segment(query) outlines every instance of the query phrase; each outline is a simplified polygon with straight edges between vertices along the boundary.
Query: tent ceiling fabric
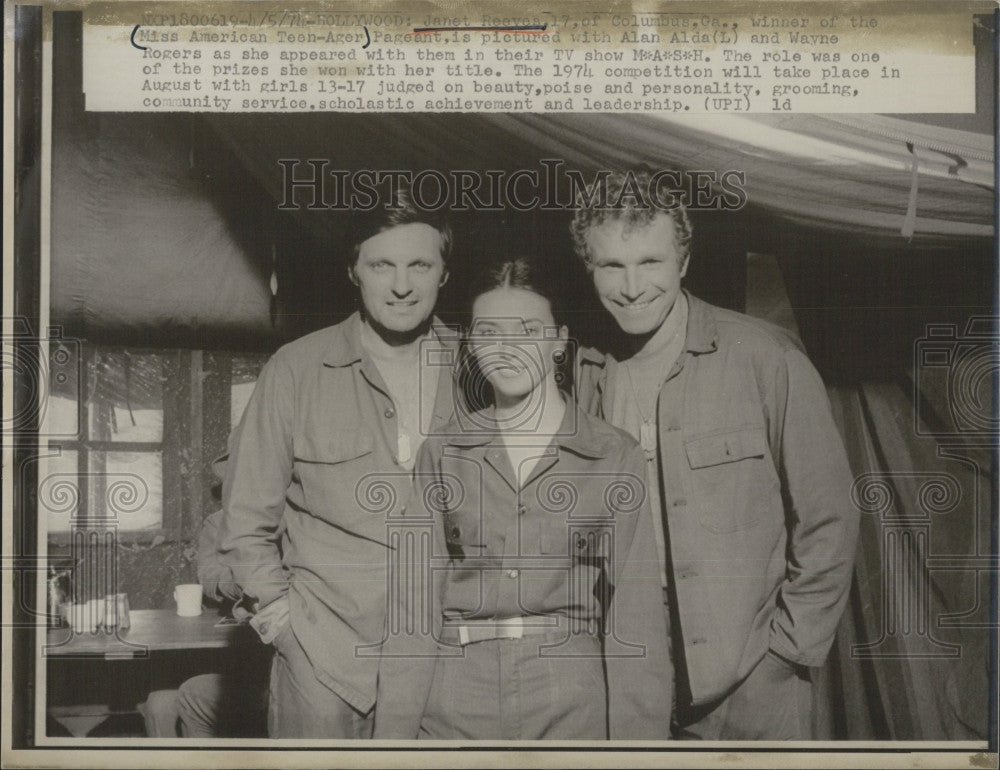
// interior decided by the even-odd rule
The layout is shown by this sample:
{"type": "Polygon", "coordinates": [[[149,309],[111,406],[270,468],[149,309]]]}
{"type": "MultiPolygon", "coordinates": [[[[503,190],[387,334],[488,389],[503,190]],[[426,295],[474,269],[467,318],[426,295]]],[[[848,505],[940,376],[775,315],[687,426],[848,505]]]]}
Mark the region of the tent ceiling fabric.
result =
{"type": "Polygon", "coordinates": [[[156,339],[201,328],[250,330],[265,334],[269,327],[269,300],[265,268],[234,235],[230,225],[207,194],[197,172],[191,171],[192,145],[186,119],[128,115],[88,115],[85,123],[65,132],[53,146],[53,177],[50,303],[52,321],[67,325],[72,333],[95,339],[128,331],[134,336],[156,339]]]}
{"type": "Polygon", "coordinates": [[[489,169],[537,168],[539,158],[559,158],[570,167],[591,171],[645,162],[657,168],[745,172],[748,202],[803,224],[899,237],[905,230],[908,209],[914,237],[920,242],[960,237],[992,237],[994,230],[993,148],[991,136],[877,115],[698,116],[678,117],[646,115],[413,114],[405,115],[255,116],[207,116],[219,136],[227,141],[277,200],[284,194],[279,158],[327,158],[340,169],[489,169]]]}
{"type": "Polygon", "coordinates": [[[268,289],[274,245],[281,252],[285,227],[311,232],[320,252],[340,248],[336,238],[349,220],[344,211],[295,211],[296,222],[288,222],[276,206],[285,196],[281,159],[327,159],[331,169],[539,170],[541,159],[559,159],[584,173],[643,162],[659,168],[744,172],[749,205],[809,226],[889,238],[894,244],[963,250],[971,240],[993,236],[994,197],[992,137],[880,116],[730,116],[712,118],[616,115],[424,114],[381,115],[90,115],[62,129],[53,151],[51,307],[53,320],[89,337],[128,330],[155,340],[198,330],[257,335],[272,333],[268,289]],[[200,167],[198,152],[220,158],[215,165],[200,167]],[[221,142],[233,152],[214,154],[221,142]],[[900,234],[912,227],[912,242],[900,234]]]}
{"type": "Polygon", "coordinates": [[[738,170],[746,173],[745,187],[750,202],[809,225],[897,234],[903,230],[913,180],[912,165],[916,156],[919,175],[915,235],[992,237],[994,229],[993,151],[991,137],[879,116],[857,115],[846,119],[835,116],[809,115],[702,116],[680,117],[603,115],[588,117],[553,115],[498,115],[491,118],[521,138],[539,145],[550,141],[566,149],[566,158],[601,165],[601,157],[616,164],[646,162],[654,166],[698,170],[738,170]]]}

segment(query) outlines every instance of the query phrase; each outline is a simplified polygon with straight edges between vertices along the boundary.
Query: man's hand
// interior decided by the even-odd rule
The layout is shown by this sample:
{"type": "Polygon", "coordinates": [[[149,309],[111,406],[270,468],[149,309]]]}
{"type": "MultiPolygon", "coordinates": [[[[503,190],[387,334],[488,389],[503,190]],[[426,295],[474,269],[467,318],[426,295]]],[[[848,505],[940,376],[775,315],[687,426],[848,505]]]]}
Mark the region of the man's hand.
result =
{"type": "Polygon", "coordinates": [[[262,642],[269,645],[290,622],[289,601],[287,595],[279,598],[259,610],[250,620],[250,624],[257,632],[262,642]]]}
{"type": "Polygon", "coordinates": [[[234,619],[242,623],[243,622],[248,621],[253,618],[253,613],[241,603],[237,603],[233,605],[231,612],[234,619]]]}

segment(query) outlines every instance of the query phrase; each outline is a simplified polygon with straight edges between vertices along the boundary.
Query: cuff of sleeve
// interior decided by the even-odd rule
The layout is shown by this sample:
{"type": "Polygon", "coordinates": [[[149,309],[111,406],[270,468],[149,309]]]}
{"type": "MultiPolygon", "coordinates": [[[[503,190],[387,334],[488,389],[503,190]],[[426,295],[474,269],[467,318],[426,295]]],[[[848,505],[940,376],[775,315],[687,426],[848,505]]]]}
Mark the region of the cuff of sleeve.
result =
{"type": "Polygon", "coordinates": [[[257,632],[263,643],[268,644],[272,642],[290,622],[288,601],[283,597],[258,611],[250,620],[250,624],[257,632]]]}
{"type": "Polygon", "coordinates": [[[244,591],[245,602],[254,612],[258,612],[280,600],[284,599],[288,594],[288,582],[271,582],[260,586],[259,590],[255,593],[251,591],[244,591]]]}

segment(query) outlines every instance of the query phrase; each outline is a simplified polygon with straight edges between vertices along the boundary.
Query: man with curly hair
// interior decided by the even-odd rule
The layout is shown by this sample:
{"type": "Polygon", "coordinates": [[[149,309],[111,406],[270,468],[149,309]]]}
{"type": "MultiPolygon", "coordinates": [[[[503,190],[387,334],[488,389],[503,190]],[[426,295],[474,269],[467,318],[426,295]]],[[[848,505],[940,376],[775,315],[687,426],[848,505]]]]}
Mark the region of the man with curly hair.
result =
{"type": "Polygon", "coordinates": [[[809,739],[811,724],[811,668],[823,665],[847,600],[856,548],[858,514],[848,499],[852,477],[822,381],[796,341],[776,326],[705,303],[680,288],[690,261],[691,224],[683,204],[667,188],[677,174],[640,168],[609,175],[603,195],[581,196],[571,228],[577,253],[586,263],[600,301],[625,334],[620,349],[581,352],[577,376],[580,405],[635,435],[646,452],[650,494],[663,519],[658,538],[677,680],[673,723],[675,737],[713,739],[809,739]]]}

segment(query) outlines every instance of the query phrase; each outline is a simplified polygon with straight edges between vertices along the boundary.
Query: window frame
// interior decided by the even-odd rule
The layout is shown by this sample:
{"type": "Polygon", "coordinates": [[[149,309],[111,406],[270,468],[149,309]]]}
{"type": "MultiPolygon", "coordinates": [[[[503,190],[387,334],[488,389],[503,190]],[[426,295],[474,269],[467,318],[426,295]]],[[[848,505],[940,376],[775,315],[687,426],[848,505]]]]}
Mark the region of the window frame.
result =
{"type": "MultiPolygon", "coordinates": [[[[77,451],[78,504],[69,531],[47,531],[48,544],[53,547],[72,545],[74,533],[84,529],[106,527],[109,520],[90,510],[91,498],[89,483],[81,483],[91,474],[90,461],[93,452],[160,452],[162,510],[160,527],[144,529],[127,529],[116,527],[118,542],[134,544],[148,544],[154,542],[182,542],[190,539],[189,527],[201,502],[201,475],[196,471],[202,464],[202,444],[201,351],[173,348],[166,349],[98,344],[82,340],[80,378],[77,396],[77,413],[79,432],[75,438],[48,439],[48,450],[77,451]],[[91,372],[97,358],[102,352],[121,352],[134,355],[151,355],[161,360],[163,388],[163,433],[159,442],[112,441],[90,438],[91,372]]],[[[97,486],[92,497],[99,503],[105,498],[97,486]]]]}

